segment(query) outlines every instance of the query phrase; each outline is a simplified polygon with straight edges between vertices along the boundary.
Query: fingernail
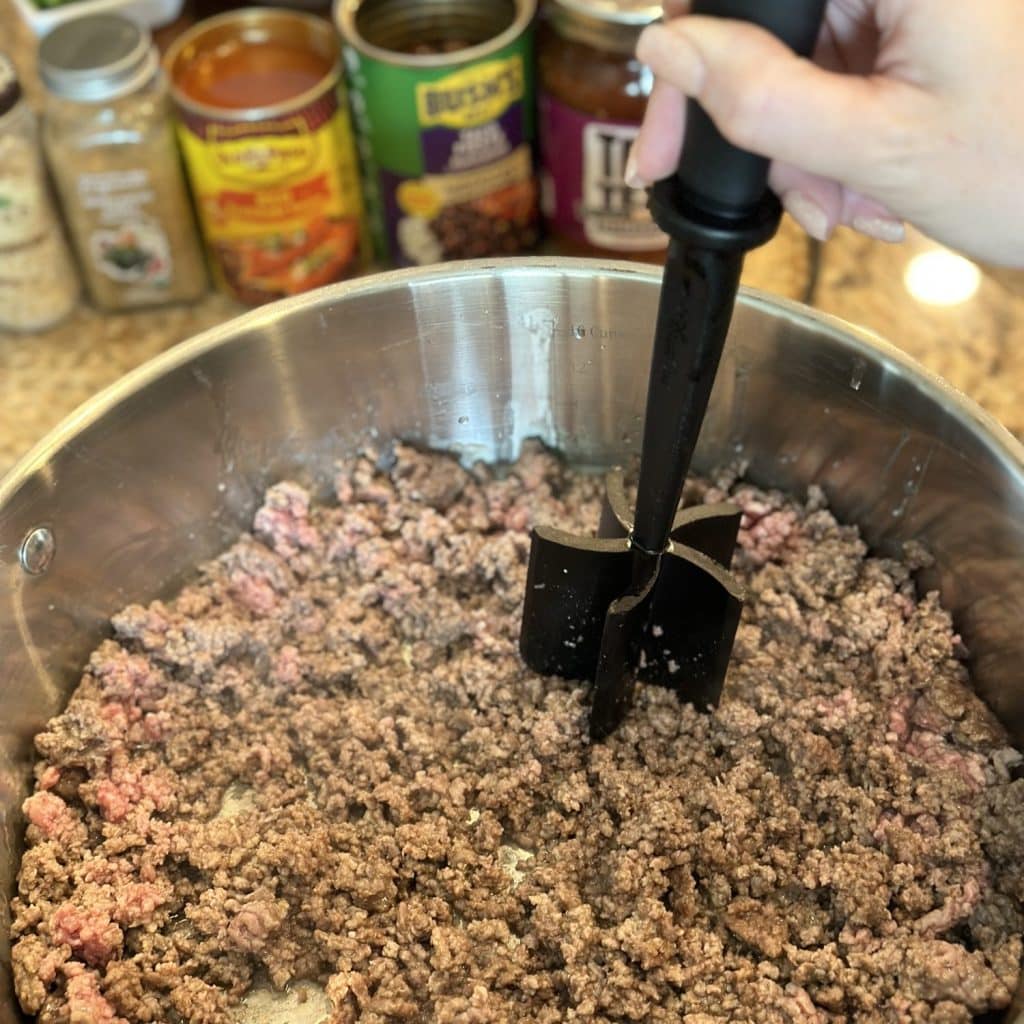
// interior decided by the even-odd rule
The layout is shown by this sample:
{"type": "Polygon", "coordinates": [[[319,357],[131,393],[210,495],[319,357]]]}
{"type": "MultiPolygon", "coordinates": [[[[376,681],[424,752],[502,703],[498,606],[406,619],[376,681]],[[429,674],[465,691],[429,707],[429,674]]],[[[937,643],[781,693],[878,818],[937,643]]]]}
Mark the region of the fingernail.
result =
{"type": "Polygon", "coordinates": [[[642,62],[651,66],[655,74],[670,82],[687,95],[692,96],[700,92],[705,74],[704,62],[700,52],[678,22],[669,27],[659,24],[651,24],[644,29],[639,38],[635,52],[642,62]]]}
{"type": "Polygon", "coordinates": [[[904,241],[906,234],[905,225],[900,220],[882,217],[858,216],[852,220],[852,227],[861,233],[878,240],[891,243],[898,243],[904,241]]]}
{"type": "Polygon", "coordinates": [[[640,33],[635,50],[638,58],[644,60],[667,49],[669,42],[667,38],[668,33],[665,27],[656,23],[648,26],[640,33]]]}
{"type": "Polygon", "coordinates": [[[629,153],[624,173],[624,178],[626,185],[633,189],[641,189],[646,187],[646,183],[639,174],[635,152],[635,143],[629,153]]]}
{"type": "Polygon", "coordinates": [[[826,213],[819,205],[802,193],[795,190],[791,190],[783,195],[782,200],[785,209],[804,229],[812,237],[820,241],[826,241],[830,234],[828,217],[826,213]]]}

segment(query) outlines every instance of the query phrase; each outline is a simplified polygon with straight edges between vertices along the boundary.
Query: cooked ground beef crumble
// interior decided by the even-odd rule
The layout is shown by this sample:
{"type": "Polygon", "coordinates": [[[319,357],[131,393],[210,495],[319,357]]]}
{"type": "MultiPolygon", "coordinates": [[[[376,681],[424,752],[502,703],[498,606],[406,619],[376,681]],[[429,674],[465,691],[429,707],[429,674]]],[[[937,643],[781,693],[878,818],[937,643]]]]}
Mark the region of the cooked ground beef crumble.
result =
{"type": "Polygon", "coordinates": [[[317,505],[293,482],[273,486],[247,534],[171,601],[129,607],[113,618],[114,637],[99,646],[66,710],[38,736],[37,790],[23,805],[29,825],[15,908],[13,973],[22,1006],[46,1024],[153,1021],[230,1022],[247,990],[311,979],[326,987],[333,1022],[724,1022],[901,1021],[952,1024],[1007,1005],[1019,981],[1024,923],[1024,779],[1001,726],[971,691],[961,645],[935,595],[915,597],[912,554],[902,562],[868,556],[856,528],[838,525],[816,489],[801,504],[724,474],[707,489],[711,501],[729,495],[745,512],[734,569],[751,590],[721,708],[703,716],[660,687],[639,688],[637,706],[619,732],[599,746],[586,743],[587,686],[537,677],[521,664],[516,643],[532,521],[585,531],[599,520],[600,480],[570,473],[550,454],[532,449],[504,476],[398,446],[389,461],[357,458],[338,469],[336,505],[317,505]]]}

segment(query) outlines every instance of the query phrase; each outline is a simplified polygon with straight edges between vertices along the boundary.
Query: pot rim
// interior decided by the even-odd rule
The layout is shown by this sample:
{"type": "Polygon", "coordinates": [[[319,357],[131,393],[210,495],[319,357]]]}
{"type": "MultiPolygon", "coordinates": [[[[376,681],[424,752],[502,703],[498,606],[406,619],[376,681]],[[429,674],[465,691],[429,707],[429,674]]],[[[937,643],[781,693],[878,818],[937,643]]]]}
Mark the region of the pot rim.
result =
{"type": "MultiPolygon", "coordinates": [[[[121,402],[194,359],[243,335],[246,329],[265,326],[311,304],[330,303],[359,295],[372,295],[404,284],[427,285],[435,280],[450,283],[453,278],[554,272],[571,277],[589,277],[598,274],[659,283],[661,268],[633,262],[561,257],[507,257],[499,259],[461,261],[377,273],[330,285],[254,309],[194,335],[134,368],[81,404],[16,461],[0,481],[0,513],[29,478],[42,470],[63,447],[121,402]]],[[[983,435],[1007,473],[1024,481],[1024,445],[978,403],[875,332],[789,299],[742,285],[738,301],[748,308],[763,310],[794,322],[808,324],[854,353],[883,360],[909,378],[931,398],[946,406],[950,414],[983,435]]]]}

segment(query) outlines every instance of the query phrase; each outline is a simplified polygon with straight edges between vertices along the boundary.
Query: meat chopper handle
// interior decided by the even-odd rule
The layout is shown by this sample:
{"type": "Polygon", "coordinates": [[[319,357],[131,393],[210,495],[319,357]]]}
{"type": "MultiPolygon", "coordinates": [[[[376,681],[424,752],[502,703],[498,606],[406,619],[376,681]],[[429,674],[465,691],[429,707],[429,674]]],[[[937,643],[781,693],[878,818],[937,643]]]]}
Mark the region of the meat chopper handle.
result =
{"type": "MultiPolygon", "coordinates": [[[[685,138],[677,173],[680,197],[702,213],[727,219],[745,218],[754,214],[766,193],[769,162],[766,158],[741,150],[725,140],[703,109],[691,99],[688,103],[685,138]]],[[[691,10],[695,14],[746,21],[768,30],[800,56],[810,56],[819,33],[826,0],[694,0],[691,10]]]]}
{"type": "MultiPolygon", "coordinates": [[[[779,200],[767,187],[769,161],[728,143],[697,103],[689,101],[683,148],[676,173],[654,184],[648,200],[653,219],[671,239],[663,277],[649,383],[635,521],[631,541],[633,549],[655,557],[664,549],[705,415],[732,314],[745,252],[765,243],[775,234],[782,214],[779,200]]],[[[826,0],[694,0],[691,12],[753,23],[767,30],[800,55],[809,56],[817,39],[826,0]]]]}

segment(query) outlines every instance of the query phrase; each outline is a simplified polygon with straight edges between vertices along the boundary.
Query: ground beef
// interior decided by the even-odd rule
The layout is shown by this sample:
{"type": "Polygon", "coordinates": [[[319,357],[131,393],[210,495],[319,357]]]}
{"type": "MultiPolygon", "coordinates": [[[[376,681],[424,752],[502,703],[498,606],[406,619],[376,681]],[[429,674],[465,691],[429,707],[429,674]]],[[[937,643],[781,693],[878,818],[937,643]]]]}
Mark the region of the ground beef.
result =
{"type": "Polygon", "coordinates": [[[800,503],[724,474],[705,489],[708,500],[730,497],[745,511],[735,569],[750,591],[721,708],[704,716],[660,686],[641,687],[627,723],[604,744],[587,744],[588,686],[531,674],[516,652],[531,521],[585,531],[598,522],[600,483],[532,450],[502,476],[398,446],[384,458],[359,457],[338,468],[335,504],[318,505],[294,482],[271,487],[252,530],[172,600],[127,608],[113,618],[114,636],[97,648],[67,709],[38,736],[37,792],[26,801],[27,843],[15,905],[13,972],[23,1008],[48,1024],[170,1021],[225,1024],[262,991],[288,989],[338,1023],[359,1021],[518,1022],[958,1022],[1007,1005],[1020,977],[1024,895],[1024,789],[1019,755],[969,685],[962,644],[935,595],[916,597],[908,561],[870,557],[855,528],[838,524],[815,489],[800,503]]]}

